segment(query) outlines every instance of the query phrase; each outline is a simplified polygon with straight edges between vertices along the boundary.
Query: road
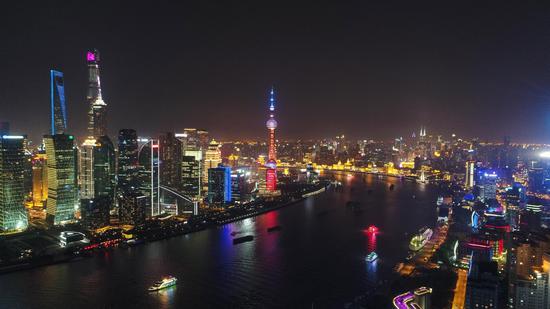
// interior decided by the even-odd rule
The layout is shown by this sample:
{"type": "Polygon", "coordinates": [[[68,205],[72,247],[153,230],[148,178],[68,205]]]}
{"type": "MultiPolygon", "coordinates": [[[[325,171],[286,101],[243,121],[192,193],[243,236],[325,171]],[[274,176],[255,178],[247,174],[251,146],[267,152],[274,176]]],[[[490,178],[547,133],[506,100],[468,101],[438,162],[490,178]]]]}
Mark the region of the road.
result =
{"type": "Polygon", "coordinates": [[[463,269],[458,269],[458,278],[456,284],[452,306],[452,309],[460,309],[464,308],[465,302],[465,298],[467,282],[467,271],[463,269]]]}

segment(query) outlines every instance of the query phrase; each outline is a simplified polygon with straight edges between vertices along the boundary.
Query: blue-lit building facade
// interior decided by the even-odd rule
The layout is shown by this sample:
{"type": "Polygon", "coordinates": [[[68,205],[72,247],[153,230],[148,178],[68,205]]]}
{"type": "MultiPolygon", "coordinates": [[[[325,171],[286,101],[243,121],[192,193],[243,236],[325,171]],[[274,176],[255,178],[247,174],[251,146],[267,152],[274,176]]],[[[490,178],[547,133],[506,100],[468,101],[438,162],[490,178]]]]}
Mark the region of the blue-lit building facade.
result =
{"type": "Polygon", "coordinates": [[[476,173],[475,184],[478,196],[482,201],[484,201],[492,199],[492,200],[496,199],[497,185],[498,177],[497,173],[493,170],[480,168],[476,168],[476,173]]]}
{"type": "Polygon", "coordinates": [[[50,70],[50,84],[51,126],[51,135],[60,134],[64,134],[67,127],[67,114],[65,101],[63,73],[55,70],[50,70]]]}
{"type": "Polygon", "coordinates": [[[231,202],[231,167],[220,165],[215,168],[210,168],[208,171],[208,203],[215,205],[222,205],[231,202]]]}

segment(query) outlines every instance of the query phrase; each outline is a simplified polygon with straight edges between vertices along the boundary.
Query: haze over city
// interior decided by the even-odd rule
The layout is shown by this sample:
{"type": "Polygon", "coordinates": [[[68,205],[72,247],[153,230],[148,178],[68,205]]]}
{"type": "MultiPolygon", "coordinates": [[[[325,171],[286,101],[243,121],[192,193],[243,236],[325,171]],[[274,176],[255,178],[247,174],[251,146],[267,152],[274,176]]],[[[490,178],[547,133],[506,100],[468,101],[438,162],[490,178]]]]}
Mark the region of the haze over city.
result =
{"type": "Polygon", "coordinates": [[[508,135],[516,142],[546,142],[549,137],[549,51],[547,6],[522,6],[482,3],[473,5],[400,3],[380,4],[357,1],[327,4],[248,1],[236,3],[206,2],[166,3],[156,6],[143,2],[122,3],[98,2],[88,9],[82,9],[81,3],[60,1],[26,5],[14,2],[3,4],[0,33],[4,42],[0,55],[2,69],[0,99],[12,108],[4,108],[0,118],[10,121],[15,131],[27,133],[34,140],[39,140],[48,127],[47,118],[37,116],[48,111],[48,69],[56,69],[65,72],[67,104],[72,132],[79,136],[85,135],[85,94],[86,66],[82,56],[88,48],[98,48],[102,54],[103,97],[109,106],[109,131],[112,135],[121,127],[140,127],[142,134],[151,135],[162,131],[203,126],[223,139],[258,138],[258,122],[266,96],[265,89],[274,85],[279,91],[280,108],[286,112],[280,116],[280,137],[294,139],[319,138],[342,134],[358,138],[391,138],[409,135],[423,124],[432,132],[499,141],[508,135]]]}

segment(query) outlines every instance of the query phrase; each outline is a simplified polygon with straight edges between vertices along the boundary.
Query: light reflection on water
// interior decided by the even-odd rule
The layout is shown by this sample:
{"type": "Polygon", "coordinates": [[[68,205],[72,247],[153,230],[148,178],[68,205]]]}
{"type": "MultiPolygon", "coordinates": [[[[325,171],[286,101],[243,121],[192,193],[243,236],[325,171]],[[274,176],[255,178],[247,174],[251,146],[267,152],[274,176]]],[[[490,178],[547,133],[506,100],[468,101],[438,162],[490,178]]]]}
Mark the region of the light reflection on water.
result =
{"type": "Polygon", "coordinates": [[[125,307],[127,300],[132,300],[135,308],[191,307],[246,308],[269,307],[310,307],[313,300],[316,304],[337,303],[349,300],[389,277],[395,264],[406,257],[408,240],[405,236],[436,220],[435,205],[437,194],[431,186],[393,179],[380,179],[373,175],[357,176],[349,179],[343,174],[344,189],[336,191],[331,190],[280,210],[225,225],[221,227],[132,248],[128,250],[121,249],[78,262],[62,264],[0,276],[0,308],[91,307],[125,307]],[[159,294],[149,295],[144,292],[153,282],[166,273],[178,277],[178,285],[159,294]],[[355,213],[345,205],[350,200],[360,201],[363,212],[355,213]],[[253,234],[254,241],[233,245],[233,238],[253,234]],[[380,227],[380,233],[371,236],[362,231],[370,225],[380,227]],[[380,258],[372,263],[365,262],[366,254],[375,250],[380,258]],[[279,231],[267,232],[268,227],[281,226],[279,231]],[[393,192],[388,189],[390,183],[396,184],[393,192]],[[25,291],[33,291],[30,298],[25,291]],[[231,236],[233,231],[242,233],[231,236]]]}
{"type": "MultiPolygon", "coordinates": [[[[161,307],[166,308],[170,306],[174,303],[174,299],[176,296],[177,289],[177,285],[160,290],[153,294],[153,296],[157,298],[161,307]]],[[[183,282],[179,282],[181,280],[178,280],[178,286],[179,285],[183,285],[183,282]]]]}

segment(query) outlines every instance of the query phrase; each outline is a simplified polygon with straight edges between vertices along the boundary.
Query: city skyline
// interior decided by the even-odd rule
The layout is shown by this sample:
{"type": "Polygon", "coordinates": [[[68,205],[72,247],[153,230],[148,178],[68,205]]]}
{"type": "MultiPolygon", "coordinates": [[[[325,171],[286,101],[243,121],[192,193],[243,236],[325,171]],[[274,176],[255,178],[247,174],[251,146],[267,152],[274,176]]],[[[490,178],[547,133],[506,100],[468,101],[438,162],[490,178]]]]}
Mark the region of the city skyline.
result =
{"type": "Polygon", "coordinates": [[[295,6],[275,5],[268,11],[259,5],[239,4],[228,5],[212,3],[153,8],[138,4],[130,8],[117,4],[98,6],[103,13],[98,16],[75,5],[63,4],[54,11],[45,10],[39,5],[23,11],[14,6],[5,8],[10,13],[1,32],[13,48],[2,50],[1,62],[4,70],[0,100],[19,107],[5,110],[0,120],[10,122],[13,132],[27,134],[36,143],[49,129],[49,102],[49,70],[58,70],[64,73],[68,131],[79,137],[86,136],[86,64],[84,56],[88,49],[97,48],[102,54],[103,95],[108,105],[108,134],[114,137],[121,128],[135,128],[140,135],[151,136],[166,131],[179,131],[186,127],[202,127],[221,139],[250,138],[265,140],[259,130],[266,100],[265,90],[273,85],[278,89],[280,111],[278,136],[282,139],[321,138],[342,134],[355,138],[392,138],[409,135],[424,124],[428,131],[498,141],[509,135],[513,142],[548,142],[548,78],[545,52],[548,48],[544,30],[544,7],[477,7],[475,12],[465,7],[456,7],[455,11],[438,7],[410,7],[398,5],[336,4],[329,6],[295,6]],[[200,19],[204,15],[210,16],[208,24],[200,19]],[[46,34],[56,32],[56,41],[46,34]],[[132,14],[118,14],[129,8],[132,14]],[[331,121],[324,120],[334,113],[331,121]],[[415,31],[408,31],[412,23],[415,31]],[[34,111],[29,119],[28,110],[34,111]]]}
{"type": "Polygon", "coordinates": [[[13,1],[3,6],[0,33],[5,48],[0,48],[0,102],[4,102],[0,119],[0,308],[119,308],[384,308],[407,309],[550,308],[550,64],[549,6],[429,3],[282,3],[200,1],[188,3],[112,3],[44,1],[31,7],[13,1]]]}

